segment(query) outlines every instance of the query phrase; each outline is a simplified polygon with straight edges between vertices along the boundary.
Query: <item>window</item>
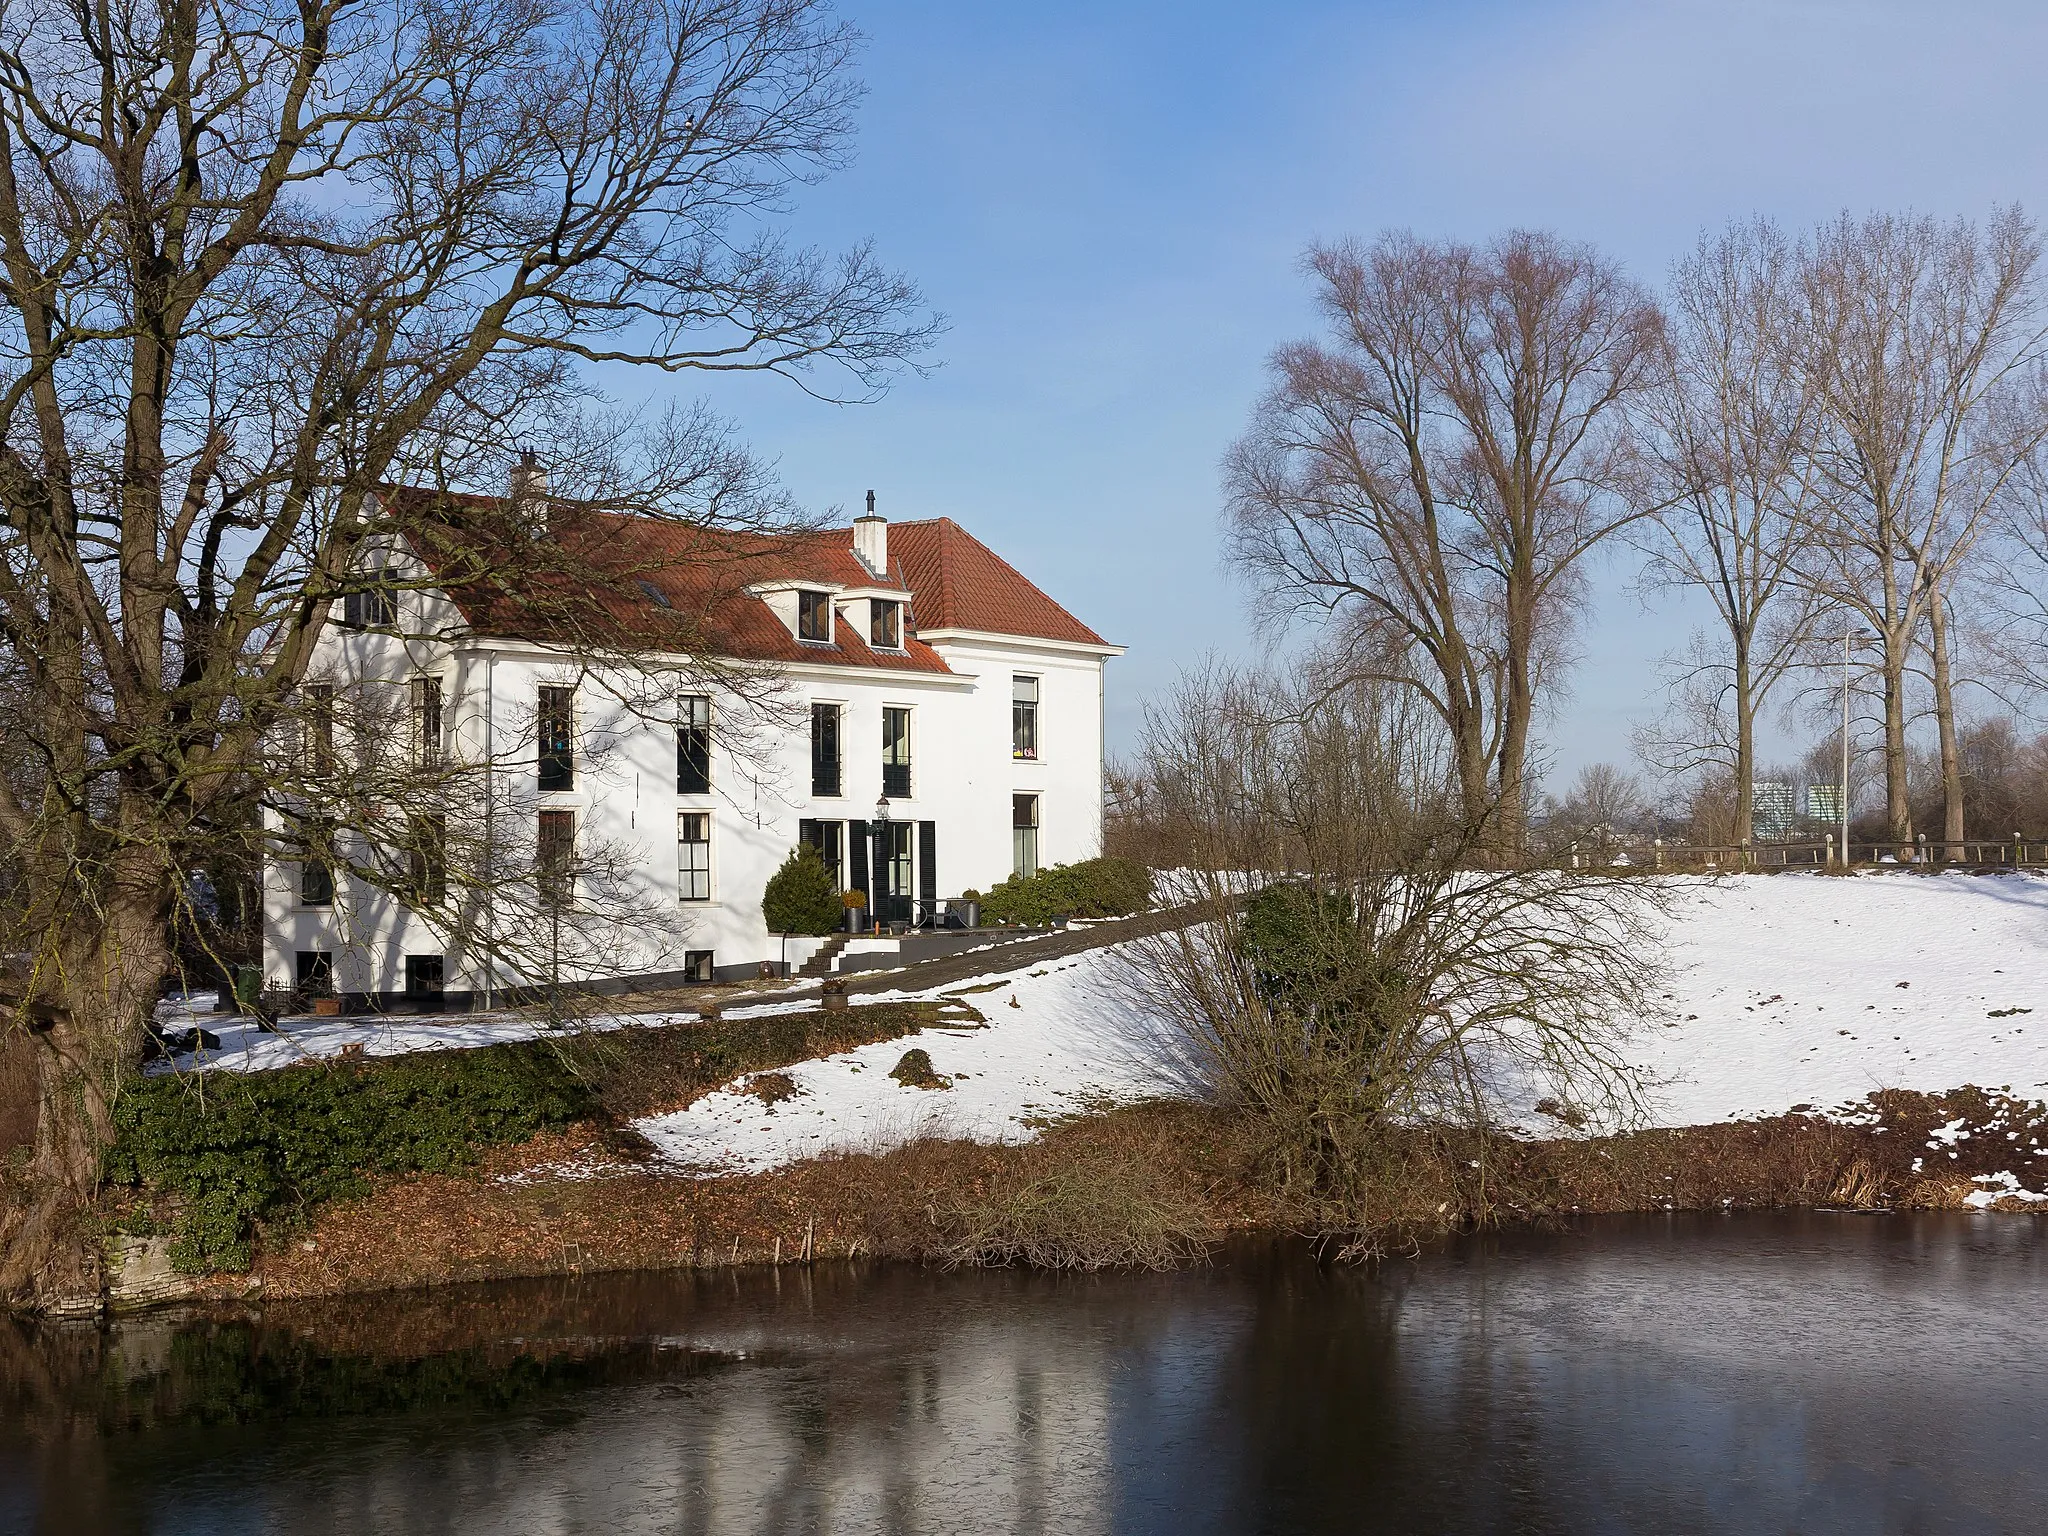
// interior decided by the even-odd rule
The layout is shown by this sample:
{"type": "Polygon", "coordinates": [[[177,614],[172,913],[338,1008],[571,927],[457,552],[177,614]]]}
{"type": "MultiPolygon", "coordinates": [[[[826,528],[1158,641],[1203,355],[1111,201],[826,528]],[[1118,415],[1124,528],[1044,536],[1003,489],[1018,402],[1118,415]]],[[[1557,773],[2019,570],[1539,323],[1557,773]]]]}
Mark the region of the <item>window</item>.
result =
{"type": "Polygon", "coordinates": [[[424,905],[437,905],[446,899],[446,819],[439,815],[415,815],[408,819],[408,892],[414,902],[424,905]]]}
{"type": "Polygon", "coordinates": [[[686,695],[679,698],[677,713],[677,790],[678,794],[699,795],[710,792],[710,721],[708,696],[686,695]]]}
{"type": "Polygon", "coordinates": [[[798,594],[798,638],[802,640],[829,643],[833,638],[832,604],[828,592],[801,589],[798,594]]]}
{"type": "Polygon", "coordinates": [[[295,952],[295,990],[303,997],[325,997],[334,995],[332,952],[314,951],[310,952],[295,952]]]}
{"type": "Polygon", "coordinates": [[[1030,794],[1014,794],[1013,799],[1013,872],[1028,877],[1037,874],[1039,866],[1039,796],[1030,794]]]}
{"type": "Polygon", "coordinates": [[[1039,753],[1038,713],[1039,697],[1039,681],[1038,677],[1018,675],[1013,678],[1013,758],[1021,760],[1037,760],[1039,753]]]}
{"type": "Polygon", "coordinates": [[[551,906],[566,905],[573,893],[573,857],[575,830],[575,815],[569,811],[550,810],[538,812],[537,835],[536,884],[541,901],[551,906]]]}
{"type": "Polygon", "coordinates": [[[837,887],[844,888],[843,870],[844,864],[844,839],[845,827],[843,822],[804,819],[799,821],[799,839],[817,850],[821,861],[837,887]]]}
{"type": "Polygon", "coordinates": [[[391,583],[391,572],[387,566],[365,572],[365,579],[370,585],[364,590],[348,593],[344,599],[344,623],[346,627],[359,630],[378,627],[391,628],[397,624],[397,594],[391,583]]]}
{"type": "Polygon", "coordinates": [[[901,630],[901,603],[875,599],[871,601],[870,642],[873,647],[879,649],[900,649],[902,645],[901,630]]]}
{"type": "Polygon", "coordinates": [[[683,972],[685,983],[709,983],[715,980],[714,951],[685,951],[683,972]]]}
{"type": "Polygon", "coordinates": [[[443,736],[443,702],[441,680],[434,677],[416,677],[411,683],[411,700],[414,748],[417,762],[423,766],[432,766],[440,761],[443,736]]]}
{"type": "Polygon", "coordinates": [[[304,749],[304,770],[309,777],[323,778],[333,774],[335,763],[335,731],[334,688],[332,684],[312,683],[305,688],[304,749]]]}
{"type": "Polygon", "coordinates": [[[334,894],[334,881],[332,868],[324,861],[316,857],[301,861],[299,875],[299,904],[303,907],[316,908],[332,906],[334,894]]]}
{"type": "Polygon", "coordinates": [[[678,815],[678,859],[680,900],[687,902],[705,902],[711,900],[711,816],[703,812],[685,812],[678,815]]]}
{"type": "Polygon", "coordinates": [[[297,886],[299,903],[302,907],[322,908],[331,906],[334,900],[335,882],[333,866],[334,846],[334,828],[324,820],[310,818],[300,823],[296,833],[303,855],[299,865],[297,886]]]}
{"type": "Polygon", "coordinates": [[[407,997],[423,1011],[438,1011],[443,1004],[445,967],[444,956],[437,954],[405,956],[405,988],[407,997]]]}
{"type": "Polygon", "coordinates": [[[842,793],[840,732],[841,720],[840,706],[833,704],[812,704],[812,792],[814,796],[837,797],[842,793]]]}
{"type": "Polygon", "coordinates": [[[907,708],[885,707],[882,712],[883,730],[883,793],[891,797],[908,797],[911,793],[911,746],[910,733],[911,711],[907,708]]]}
{"type": "Polygon", "coordinates": [[[538,691],[538,777],[540,791],[568,791],[574,788],[574,688],[543,686],[538,691]]]}

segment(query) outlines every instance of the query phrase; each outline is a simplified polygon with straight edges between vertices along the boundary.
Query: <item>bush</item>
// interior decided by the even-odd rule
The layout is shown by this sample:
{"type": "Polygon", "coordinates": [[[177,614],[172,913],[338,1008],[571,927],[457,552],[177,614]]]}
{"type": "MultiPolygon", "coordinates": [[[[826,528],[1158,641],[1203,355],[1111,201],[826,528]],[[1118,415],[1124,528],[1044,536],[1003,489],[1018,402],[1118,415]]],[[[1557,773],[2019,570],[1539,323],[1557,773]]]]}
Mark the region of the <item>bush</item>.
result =
{"type": "Polygon", "coordinates": [[[487,1146],[515,1143],[587,1119],[625,1120],[680,1107],[720,1084],[874,1042],[919,1032],[916,1008],[893,1004],[710,1023],[602,1031],[572,1038],[307,1064],[269,1072],[163,1076],[130,1081],[115,1104],[116,1141],[107,1158],[108,1181],[172,1195],[181,1206],[172,1260],[186,1272],[247,1268],[260,1226],[297,1222],[323,1201],[368,1193],[375,1176],[462,1170],[487,1146]]]}
{"type": "Polygon", "coordinates": [[[1116,1268],[1165,1270],[1201,1260],[1220,1234],[1207,1190],[1190,1177],[1165,1136],[1134,1146],[1121,1144],[1124,1138],[1099,1134],[1023,1148],[988,1178],[954,1189],[935,1205],[933,1218],[944,1234],[944,1260],[951,1266],[1021,1266],[1089,1271],[1116,1268]]]}
{"type": "Polygon", "coordinates": [[[770,932],[789,935],[822,935],[832,933],[842,921],[844,908],[838,888],[815,847],[805,842],[794,848],[764,888],[762,907],[765,924],[770,932]]]}
{"type": "Polygon", "coordinates": [[[1029,877],[1014,875],[992,888],[982,902],[983,917],[1003,922],[1042,924],[1054,917],[1099,918],[1128,916],[1144,909],[1152,899],[1152,873],[1136,861],[1105,856],[1075,864],[1054,866],[1029,877]]]}
{"type": "Polygon", "coordinates": [[[177,1196],[184,1208],[171,1257],[186,1272],[247,1268],[258,1223],[301,1217],[317,1202],[367,1192],[373,1175],[450,1171],[471,1165],[481,1147],[526,1140],[543,1131],[563,1128],[592,1111],[590,1088],[547,1046],[506,1045],[471,1050],[427,1052],[354,1063],[330,1062],[265,1073],[163,1076],[129,1083],[115,1106],[116,1141],[107,1159],[112,1183],[148,1186],[177,1196]]]}

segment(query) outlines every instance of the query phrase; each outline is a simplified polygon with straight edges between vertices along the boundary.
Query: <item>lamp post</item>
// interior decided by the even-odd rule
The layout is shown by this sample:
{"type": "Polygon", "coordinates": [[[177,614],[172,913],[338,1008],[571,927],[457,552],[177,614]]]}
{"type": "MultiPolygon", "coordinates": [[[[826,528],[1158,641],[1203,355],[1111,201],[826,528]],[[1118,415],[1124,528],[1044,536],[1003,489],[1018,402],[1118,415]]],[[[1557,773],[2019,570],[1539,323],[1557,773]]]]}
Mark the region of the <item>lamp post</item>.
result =
{"type": "Polygon", "coordinates": [[[871,913],[879,928],[883,916],[878,902],[885,888],[884,873],[884,861],[887,855],[887,835],[889,823],[890,805],[886,793],[877,798],[873,824],[874,848],[870,879],[871,885],[870,899],[871,913]]]}

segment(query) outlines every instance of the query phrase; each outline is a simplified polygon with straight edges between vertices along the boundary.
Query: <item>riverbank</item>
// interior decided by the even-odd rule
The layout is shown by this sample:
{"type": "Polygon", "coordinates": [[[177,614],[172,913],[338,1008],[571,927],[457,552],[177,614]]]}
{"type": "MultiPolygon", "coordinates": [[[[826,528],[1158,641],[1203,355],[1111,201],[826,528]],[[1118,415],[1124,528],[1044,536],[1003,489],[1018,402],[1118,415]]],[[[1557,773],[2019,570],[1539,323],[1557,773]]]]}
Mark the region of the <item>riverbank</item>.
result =
{"type": "MultiPolygon", "coordinates": [[[[1028,1145],[926,1139],[879,1154],[836,1154],[765,1173],[689,1179],[634,1158],[603,1132],[587,1126],[494,1153],[473,1173],[396,1179],[365,1197],[330,1204],[303,1229],[261,1254],[249,1278],[223,1277],[198,1289],[213,1295],[318,1296],[510,1278],[680,1267],[750,1266],[860,1256],[938,1265],[1027,1262],[1046,1267],[1168,1266],[1193,1260],[1230,1235],[1301,1231],[1301,1213],[1275,1197],[1252,1162],[1249,1129],[1223,1110],[1161,1101],[1064,1121],[1028,1145]]],[[[1380,1245],[1396,1249],[1484,1218],[1499,1225],[1543,1224],[1568,1215],[1819,1207],[1863,1209],[2036,1209],[2009,1189],[2014,1161],[2043,1172],[2048,1119],[2041,1106],[1967,1088],[1938,1096],[1894,1090],[1874,1096],[1859,1119],[1807,1114],[1588,1139],[1493,1138],[1449,1156],[1420,1137],[1390,1160],[1373,1216],[1380,1245]]]]}
{"type": "MultiPolygon", "coordinates": [[[[1232,1232],[1358,1229],[1388,1245],[1470,1221],[1541,1221],[1560,1214],[1810,1206],[2028,1209],[2048,1198],[2047,1131],[2035,1095],[2048,1086],[2048,1028],[2026,1031],[2048,994],[2048,880],[1899,874],[1843,880],[1791,875],[1682,882],[1669,924],[1670,992],[1629,1043],[1648,1107],[1648,1129],[1591,1137],[1532,1102],[1512,1131],[1471,1146],[1420,1136],[1390,1145],[1370,1209],[1333,1219],[1276,1197],[1262,1173],[1249,1126],[1189,1098],[1168,1040],[1121,973],[1115,947],[918,991],[912,972],[874,1004],[827,1016],[799,1001],[761,1001],[714,1025],[620,1016],[563,1041],[517,1021],[461,1025],[469,1050],[420,1050],[445,1038],[415,1021],[334,1027],[228,1045],[208,1067],[260,1068],[224,1079],[275,1099],[278,1086],[384,1084],[379,1112],[403,1122],[402,1157],[340,1145],[322,1154],[370,1177],[275,1190],[251,1271],[201,1284],[204,1291],[308,1296],[465,1280],[690,1265],[758,1264],[860,1254],[930,1263],[1177,1264],[1232,1232]],[[488,1122],[500,1130],[458,1158],[416,1133],[423,1105],[450,1126],[488,1122]],[[499,1079],[510,1069],[564,1107],[550,1119],[508,1114],[499,1079]],[[255,1053],[285,1050],[302,1065],[269,1072],[255,1053]]],[[[180,1202],[153,1197],[118,1214],[116,1303],[188,1293],[167,1262],[180,1202]]],[[[241,1130],[223,1156],[282,1152],[275,1133],[241,1130]]],[[[198,1168],[184,1187],[204,1199],[211,1174],[198,1168]]]]}

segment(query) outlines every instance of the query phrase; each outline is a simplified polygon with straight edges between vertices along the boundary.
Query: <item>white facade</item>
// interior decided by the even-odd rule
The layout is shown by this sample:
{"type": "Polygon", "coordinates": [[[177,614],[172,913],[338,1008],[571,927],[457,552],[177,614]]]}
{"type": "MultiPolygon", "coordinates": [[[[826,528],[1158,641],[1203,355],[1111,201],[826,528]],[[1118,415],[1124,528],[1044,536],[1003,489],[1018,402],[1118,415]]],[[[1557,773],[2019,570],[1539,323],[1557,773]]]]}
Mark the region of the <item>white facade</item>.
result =
{"type": "MultiPolygon", "coordinates": [[[[762,890],[810,821],[838,827],[841,884],[879,892],[871,836],[858,857],[847,833],[867,834],[884,787],[884,710],[909,712],[909,793],[888,796],[889,840],[908,844],[907,907],[890,902],[883,915],[915,917],[931,910],[921,900],[986,890],[1014,872],[1018,796],[1032,796],[1040,867],[1097,855],[1103,814],[1103,670],[1119,647],[958,628],[913,630],[946,670],[894,667],[878,652],[851,666],[824,645],[772,668],[779,696],[769,705],[709,687],[709,791],[680,789],[676,703],[649,697],[651,671],[593,672],[545,644],[469,632],[456,605],[434,590],[398,592],[394,620],[380,633],[328,626],[307,679],[366,702],[355,729],[417,741],[425,688],[440,700],[439,752],[463,768],[469,801],[488,807],[467,854],[450,849],[449,861],[477,856],[476,838],[532,845],[543,813],[570,813],[579,855],[602,849],[609,902],[633,914],[584,946],[559,975],[598,979],[753,975],[762,961],[802,961],[816,942],[784,944],[762,921],[762,890]],[[570,788],[542,788],[539,737],[542,688],[573,689],[570,788]],[[813,783],[814,704],[839,710],[840,792],[813,783]],[[1019,755],[1012,710],[1019,692],[1036,695],[1035,757],[1019,755]]],[[[310,963],[350,1000],[395,1000],[433,985],[452,1007],[541,982],[533,966],[503,959],[508,925],[535,922],[532,901],[472,896],[460,911],[415,909],[370,881],[338,874],[325,904],[296,861],[279,861],[265,875],[265,982],[274,987],[304,986],[310,963]]],[[[840,619],[867,634],[869,591],[800,579],[756,594],[793,630],[798,589],[828,589],[840,619]]],[[[404,556],[391,562],[405,580],[424,580],[425,567],[404,556]]]]}

